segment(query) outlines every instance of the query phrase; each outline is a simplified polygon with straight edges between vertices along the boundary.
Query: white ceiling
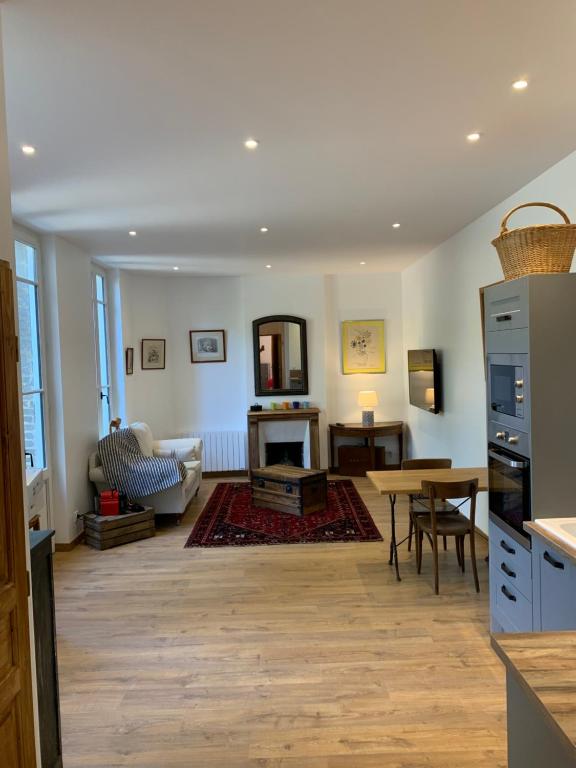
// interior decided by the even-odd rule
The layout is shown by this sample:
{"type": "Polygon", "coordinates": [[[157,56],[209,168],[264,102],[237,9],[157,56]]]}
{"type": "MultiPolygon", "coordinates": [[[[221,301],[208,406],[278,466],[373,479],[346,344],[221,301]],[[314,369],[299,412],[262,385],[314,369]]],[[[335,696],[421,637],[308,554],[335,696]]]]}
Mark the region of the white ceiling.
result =
{"type": "Polygon", "coordinates": [[[399,270],[576,148],[573,50],[576,4],[568,0],[119,0],[6,0],[2,9],[14,218],[38,230],[59,233],[109,263],[136,269],[180,269],[201,274],[261,273],[268,262],[275,270],[344,271],[368,270],[399,270]],[[515,93],[510,86],[521,75],[530,79],[528,91],[515,93]],[[251,154],[242,147],[247,136],[260,138],[261,147],[251,154]],[[38,147],[35,158],[24,157],[19,148],[26,141],[38,147]],[[484,135],[476,145],[467,144],[465,136],[476,129],[484,135]],[[267,235],[259,234],[261,224],[271,228],[267,235]]]}

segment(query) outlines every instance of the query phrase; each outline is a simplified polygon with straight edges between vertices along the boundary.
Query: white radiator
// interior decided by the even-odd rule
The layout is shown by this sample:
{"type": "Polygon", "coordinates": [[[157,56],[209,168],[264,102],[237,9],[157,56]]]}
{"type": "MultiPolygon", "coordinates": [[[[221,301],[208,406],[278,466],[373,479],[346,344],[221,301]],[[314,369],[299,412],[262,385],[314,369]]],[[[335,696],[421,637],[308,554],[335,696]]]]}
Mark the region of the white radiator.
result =
{"type": "Polygon", "coordinates": [[[206,472],[221,472],[247,469],[247,433],[243,431],[193,431],[186,436],[199,438],[203,440],[202,470],[206,472]]]}

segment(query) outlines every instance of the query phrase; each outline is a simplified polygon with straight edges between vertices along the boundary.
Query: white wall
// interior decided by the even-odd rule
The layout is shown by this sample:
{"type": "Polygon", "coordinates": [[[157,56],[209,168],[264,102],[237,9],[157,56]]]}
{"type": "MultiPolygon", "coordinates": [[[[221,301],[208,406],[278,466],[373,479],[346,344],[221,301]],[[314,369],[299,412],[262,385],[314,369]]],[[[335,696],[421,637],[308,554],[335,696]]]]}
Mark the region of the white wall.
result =
{"type": "Polygon", "coordinates": [[[127,422],[139,419],[147,421],[158,436],[169,436],[191,431],[246,430],[246,409],[253,402],[265,404],[285,397],[255,397],[252,346],[252,320],[271,314],[291,314],[307,319],[309,394],[296,399],[306,399],[321,409],[321,458],[323,466],[327,466],[327,424],[335,420],[359,421],[361,412],[355,402],[359,389],[377,389],[382,400],[376,415],[383,420],[402,419],[405,413],[402,368],[402,330],[400,274],[338,276],[267,274],[255,278],[164,276],[139,275],[123,272],[120,279],[121,284],[124,345],[135,347],[135,375],[125,377],[127,422]],[[340,320],[368,318],[386,319],[388,373],[380,375],[346,376],[341,375],[340,320]],[[190,364],[189,329],[219,329],[227,330],[227,364],[190,364]],[[167,339],[166,371],[140,371],[140,340],[147,337],[167,339]]]}
{"type": "MultiPolygon", "coordinates": [[[[553,202],[564,208],[573,221],[576,214],[574,187],[576,179],[576,153],[574,153],[462,230],[415,264],[405,270],[402,276],[404,339],[405,349],[434,347],[442,353],[444,411],[436,416],[408,405],[408,415],[412,455],[417,457],[432,456],[451,456],[456,466],[478,466],[486,464],[485,386],[479,296],[479,287],[504,279],[499,261],[491,241],[499,232],[501,219],[508,210],[521,203],[541,200],[553,202]]],[[[509,226],[524,226],[530,223],[547,223],[558,220],[558,216],[543,209],[529,209],[519,212],[511,221],[509,226]]],[[[481,494],[478,526],[487,531],[487,507],[485,494],[481,494]]]]}
{"type": "Polygon", "coordinates": [[[194,278],[177,276],[155,277],[124,273],[121,278],[124,324],[124,345],[134,347],[134,375],[125,377],[126,395],[126,421],[146,420],[156,437],[168,437],[194,430],[240,430],[245,428],[246,392],[245,360],[246,355],[240,285],[237,278],[194,278]],[[227,363],[191,364],[189,330],[226,329],[227,363]],[[166,370],[141,370],[141,338],[166,338],[166,370]]]}
{"type": "Polygon", "coordinates": [[[91,289],[91,260],[86,254],[60,237],[47,236],[42,239],[44,263],[44,300],[46,327],[48,398],[50,413],[50,448],[52,491],[52,514],[58,543],[69,543],[80,533],[82,528],[76,517],[76,511],[85,512],[93,508],[93,490],[88,480],[88,458],[98,442],[98,416],[94,335],[91,289]]]}

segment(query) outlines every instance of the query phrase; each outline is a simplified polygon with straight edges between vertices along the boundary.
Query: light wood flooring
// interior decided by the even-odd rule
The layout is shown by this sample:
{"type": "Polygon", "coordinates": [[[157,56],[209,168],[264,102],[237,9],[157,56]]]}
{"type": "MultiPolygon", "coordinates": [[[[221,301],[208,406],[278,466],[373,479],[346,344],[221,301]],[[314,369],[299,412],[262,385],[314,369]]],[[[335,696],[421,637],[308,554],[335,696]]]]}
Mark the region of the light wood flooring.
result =
{"type": "MultiPolygon", "coordinates": [[[[208,549],[182,549],[193,523],[217,481],[207,479],[180,527],[163,526],[155,538],[99,553],[83,545],[55,556],[58,641],[65,768],[131,766],[158,768],[506,768],[504,668],[489,645],[486,545],[479,540],[481,595],[475,593],[469,566],[464,576],[458,571],[453,543],[441,557],[440,596],[434,596],[429,549],[424,555],[422,576],[415,574],[414,555],[401,548],[402,583],[397,583],[388,562],[389,502],[375,493],[368,480],[360,479],[356,484],[384,537],[384,542],[319,544],[208,549]]],[[[406,502],[398,501],[399,532],[405,529],[406,502]]]]}

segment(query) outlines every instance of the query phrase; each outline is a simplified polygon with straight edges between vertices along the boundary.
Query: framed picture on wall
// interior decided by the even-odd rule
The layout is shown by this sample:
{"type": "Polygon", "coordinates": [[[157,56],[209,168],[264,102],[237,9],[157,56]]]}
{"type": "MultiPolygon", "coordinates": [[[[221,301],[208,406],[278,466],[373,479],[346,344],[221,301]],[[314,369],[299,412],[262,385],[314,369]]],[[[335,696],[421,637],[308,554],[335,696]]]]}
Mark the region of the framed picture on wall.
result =
{"type": "Polygon", "coordinates": [[[221,329],[219,330],[202,330],[198,331],[194,330],[190,331],[191,363],[198,363],[226,362],[226,352],[225,331],[221,329]]]}
{"type": "Polygon", "coordinates": [[[133,375],[134,348],[128,347],[125,352],[125,367],[126,375],[133,375]]]}
{"type": "Polygon", "coordinates": [[[372,373],[386,373],[385,351],[384,320],[354,320],[342,322],[341,336],[342,350],[342,373],[347,374],[372,373]]]}
{"type": "Polygon", "coordinates": [[[142,339],[141,344],[141,366],[143,370],[156,370],[165,369],[165,348],[166,344],[165,339],[142,339]]]}

